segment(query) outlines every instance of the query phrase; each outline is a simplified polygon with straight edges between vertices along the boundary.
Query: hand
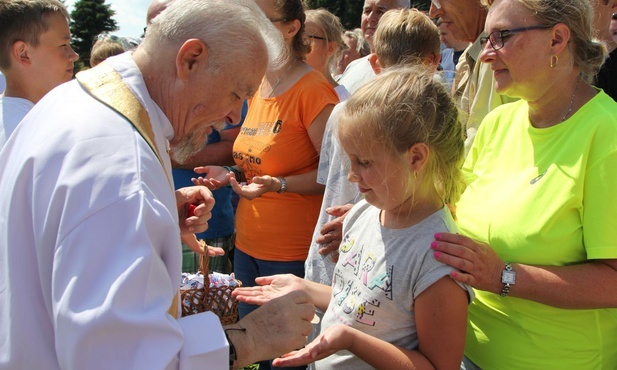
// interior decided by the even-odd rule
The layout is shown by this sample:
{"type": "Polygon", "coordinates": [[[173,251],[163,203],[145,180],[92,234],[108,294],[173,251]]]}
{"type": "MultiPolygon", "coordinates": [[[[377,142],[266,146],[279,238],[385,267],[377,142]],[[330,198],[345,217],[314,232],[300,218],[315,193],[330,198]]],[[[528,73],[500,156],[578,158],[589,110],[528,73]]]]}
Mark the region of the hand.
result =
{"type": "Polygon", "coordinates": [[[206,230],[208,226],[207,222],[211,217],[211,212],[215,201],[210,190],[202,186],[194,186],[179,189],[175,192],[179,216],[181,235],[198,233],[206,230]],[[193,210],[193,205],[195,206],[193,210]]]}
{"type": "Polygon", "coordinates": [[[192,181],[195,185],[201,185],[206,187],[211,190],[215,190],[225,186],[229,185],[229,179],[234,176],[232,172],[228,171],[225,167],[219,166],[203,166],[199,167],[195,167],[193,171],[200,174],[204,174],[207,176],[203,177],[193,178],[192,181]]]}
{"type": "Polygon", "coordinates": [[[211,257],[219,256],[225,254],[225,250],[223,248],[210,246],[206,244],[203,240],[198,240],[195,234],[182,234],[181,237],[181,241],[186,245],[194,252],[202,255],[207,253],[211,257]]]}
{"type": "Polygon", "coordinates": [[[279,180],[275,178],[268,175],[258,176],[253,177],[250,184],[246,184],[242,185],[238,183],[235,177],[230,178],[230,183],[234,192],[246,199],[251,200],[259,197],[267,192],[276,191],[280,189],[280,184],[279,180]]]}
{"type": "Polygon", "coordinates": [[[337,324],[330,327],[305,347],[300,350],[291,352],[284,355],[280,358],[274,359],[273,365],[277,367],[292,367],[305,365],[327,357],[341,350],[350,348],[353,342],[353,337],[351,332],[353,329],[341,324],[337,324]]]}
{"type": "Polygon", "coordinates": [[[488,244],[476,241],[472,239],[458,234],[446,233],[439,233],[435,235],[436,242],[431,243],[431,248],[435,251],[434,255],[437,260],[460,270],[451,272],[451,277],[456,281],[470,285],[474,288],[499,294],[503,287],[501,280],[501,273],[504,269],[505,263],[488,244]]]}
{"type": "Polygon", "coordinates": [[[313,328],[311,321],[314,315],[315,308],[306,292],[296,291],[268,302],[239,321],[238,325],[247,330],[243,332],[227,331],[238,352],[238,358],[234,367],[243,367],[258,361],[275,358],[292,350],[303,347],[306,343],[306,337],[312,332],[313,328]]]}
{"type": "Polygon", "coordinates": [[[326,255],[332,252],[332,262],[337,263],[339,255],[338,251],[342,238],[342,230],[343,222],[350,209],[353,207],[353,204],[345,204],[347,205],[330,207],[325,211],[330,215],[336,217],[336,218],[330,221],[323,226],[320,231],[321,236],[317,237],[316,242],[322,246],[318,251],[319,254],[326,255]]]}
{"type": "Polygon", "coordinates": [[[255,282],[259,285],[251,287],[238,287],[232,292],[232,296],[236,298],[239,301],[251,304],[262,305],[271,300],[294,291],[305,291],[304,280],[292,274],[283,274],[277,275],[256,278],[255,282]]]}

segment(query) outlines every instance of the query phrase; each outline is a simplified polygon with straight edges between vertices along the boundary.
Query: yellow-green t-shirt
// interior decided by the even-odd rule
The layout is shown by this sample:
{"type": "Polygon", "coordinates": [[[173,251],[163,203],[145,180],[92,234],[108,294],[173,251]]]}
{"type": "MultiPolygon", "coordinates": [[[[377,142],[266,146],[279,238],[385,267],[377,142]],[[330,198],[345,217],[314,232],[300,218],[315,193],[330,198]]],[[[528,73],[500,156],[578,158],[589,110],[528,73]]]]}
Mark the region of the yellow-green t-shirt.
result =
{"type": "MultiPolygon", "coordinates": [[[[464,166],[464,173],[468,186],[457,206],[457,214],[461,233],[490,244],[503,260],[515,263],[560,266],[584,263],[590,259],[617,259],[617,104],[601,91],[566,121],[550,128],[538,129],[531,126],[528,117],[528,105],[524,100],[502,106],[487,115],[481,126],[464,166]]],[[[617,309],[564,310],[527,300],[478,291],[470,308],[466,355],[483,369],[617,369],[617,309]]]]}

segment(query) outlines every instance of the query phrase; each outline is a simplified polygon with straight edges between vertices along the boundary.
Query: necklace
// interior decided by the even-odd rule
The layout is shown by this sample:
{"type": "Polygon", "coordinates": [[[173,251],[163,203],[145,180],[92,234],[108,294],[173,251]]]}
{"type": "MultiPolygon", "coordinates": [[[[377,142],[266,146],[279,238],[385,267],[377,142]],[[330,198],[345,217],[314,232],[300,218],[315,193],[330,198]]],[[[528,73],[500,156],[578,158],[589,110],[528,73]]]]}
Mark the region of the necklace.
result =
{"type": "Polygon", "coordinates": [[[272,97],[273,94],[276,89],[287,73],[290,69],[295,63],[297,59],[294,58],[294,59],[285,70],[281,77],[277,79],[277,81],[268,96],[268,98],[272,97]]]}
{"type": "Polygon", "coordinates": [[[577,80],[577,84],[576,86],[570,102],[568,111],[565,113],[560,122],[560,123],[565,121],[568,115],[571,113],[573,106],[574,101],[580,84],[581,79],[580,76],[579,76],[577,80]]]}

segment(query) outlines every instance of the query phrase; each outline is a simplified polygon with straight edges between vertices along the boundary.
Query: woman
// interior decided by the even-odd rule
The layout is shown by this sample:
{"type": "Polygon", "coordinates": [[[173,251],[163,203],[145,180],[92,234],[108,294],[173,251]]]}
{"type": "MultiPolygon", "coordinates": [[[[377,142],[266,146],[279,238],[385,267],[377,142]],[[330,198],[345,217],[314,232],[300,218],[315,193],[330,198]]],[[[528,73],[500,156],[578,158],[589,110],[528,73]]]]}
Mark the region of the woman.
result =
{"type": "Polygon", "coordinates": [[[337,83],[332,76],[332,72],[335,68],[335,63],[342,49],[347,48],[342,37],[343,29],[338,17],[323,8],[306,11],[306,35],[309,39],[311,43],[311,51],[307,56],[306,62],[316,70],[321,72],[326,79],[334,88],[338,96],[340,101],[348,100],[349,94],[345,87],[337,83]]]}
{"type": "Polygon", "coordinates": [[[460,235],[440,233],[432,244],[437,259],[461,270],[451,275],[455,280],[472,285],[478,292],[470,308],[465,363],[467,369],[616,369],[617,363],[617,229],[614,225],[613,214],[617,201],[617,104],[607,95],[589,84],[607,54],[603,45],[593,41],[591,28],[592,10],[587,0],[495,0],[490,7],[485,27],[488,34],[480,59],[493,68],[497,92],[522,99],[495,109],[485,118],[464,166],[468,186],[457,205],[460,235]]]}
{"type": "MultiPolygon", "coordinates": [[[[240,133],[234,144],[233,153],[236,164],[233,168],[214,166],[198,167],[194,171],[206,174],[207,179],[200,182],[215,188],[229,183],[241,197],[236,214],[236,250],[234,258],[235,275],[246,286],[253,286],[256,277],[284,273],[292,273],[303,278],[304,264],[320,208],[324,186],[316,183],[316,178],[320,147],[326,122],[338,99],[334,90],[322,75],[303,62],[311,48],[304,34],[305,15],[302,0],[255,0],[266,15],[282,34],[289,50],[288,60],[277,70],[267,72],[259,90],[249,102],[249,109],[240,133]]],[[[245,316],[257,307],[240,303],[239,309],[240,317],[245,316]]]]}

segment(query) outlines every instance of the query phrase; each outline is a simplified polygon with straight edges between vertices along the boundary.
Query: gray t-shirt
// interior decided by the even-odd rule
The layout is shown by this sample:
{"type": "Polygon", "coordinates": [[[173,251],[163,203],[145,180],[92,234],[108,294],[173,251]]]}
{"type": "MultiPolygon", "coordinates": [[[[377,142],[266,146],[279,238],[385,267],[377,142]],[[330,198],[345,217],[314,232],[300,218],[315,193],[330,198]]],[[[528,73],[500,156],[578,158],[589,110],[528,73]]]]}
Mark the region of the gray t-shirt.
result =
{"type": "MultiPolygon", "coordinates": [[[[346,218],[343,231],[344,236],[340,248],[340,256],[334,271],[331,301],[323,319],[322,330],[336,324],[344,324],[403,348],[417,350],[418,342],[414,312],[414,301],[423,291],[443,277],[449,275],[453,268],[436,260],[430,247],[436,232],[457,232],[456,226],[446,206],[417,224],[405,229],[391,229],[383,227],[379,221],[380,210],[363,200],[354,206],[346,218]]],[[[371,369],[370,366],[347,351],[340,351],[335,354],[315,363],[315,369],[371,369]]],[[[473,294],[471,287],[460,284],[462,288],[467,290],[471,301],[473,294]]]]}

